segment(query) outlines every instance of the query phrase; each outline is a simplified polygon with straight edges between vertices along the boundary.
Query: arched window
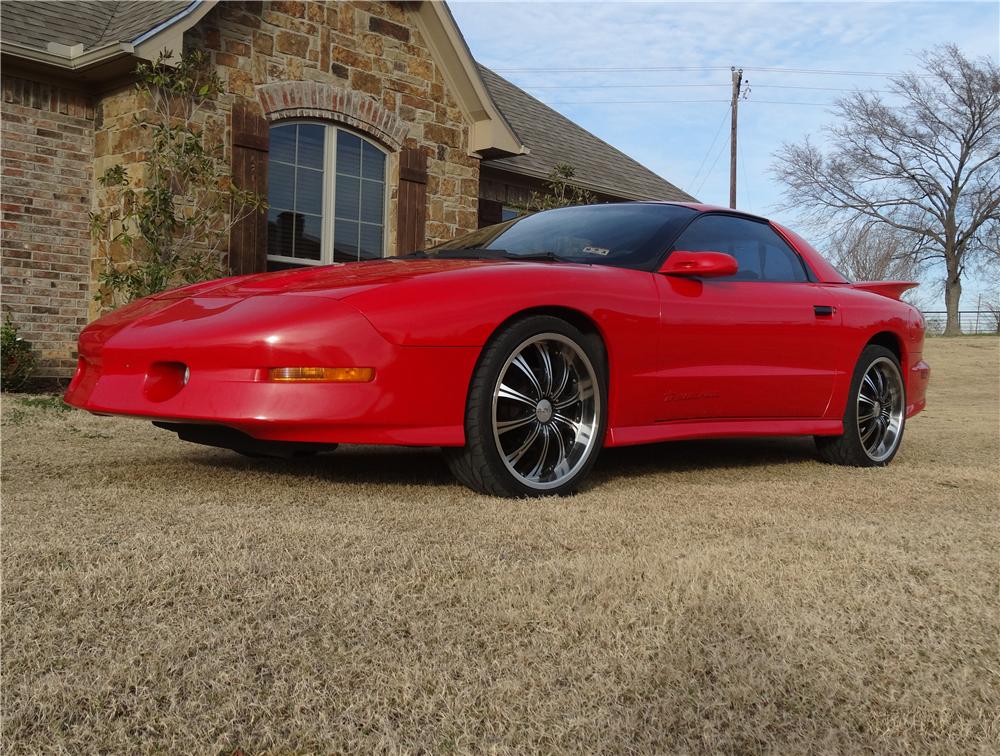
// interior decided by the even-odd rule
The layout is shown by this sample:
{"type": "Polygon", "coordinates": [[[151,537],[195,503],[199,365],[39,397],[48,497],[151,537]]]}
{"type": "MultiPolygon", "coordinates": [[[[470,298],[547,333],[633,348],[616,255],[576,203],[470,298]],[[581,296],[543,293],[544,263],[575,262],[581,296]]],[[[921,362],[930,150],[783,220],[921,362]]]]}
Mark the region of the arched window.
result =
{"type": "Polygon", "coordinates": [[[271,270],[300,265],[313,265],[378,258],[385,254],[386,154],[382,149],[364,137],[330,124],[303,121],[278,124],[271,126],[268,173],[268,266],[271,270]]]}

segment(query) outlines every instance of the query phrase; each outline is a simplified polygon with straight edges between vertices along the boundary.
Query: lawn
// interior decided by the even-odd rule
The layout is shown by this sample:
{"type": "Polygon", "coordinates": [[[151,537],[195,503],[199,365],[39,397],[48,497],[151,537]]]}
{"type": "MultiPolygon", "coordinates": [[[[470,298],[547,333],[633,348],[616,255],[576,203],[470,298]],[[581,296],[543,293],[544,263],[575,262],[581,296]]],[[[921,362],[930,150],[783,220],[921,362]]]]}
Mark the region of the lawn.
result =
{"type": "Polygon", "coordinates": [[[434,451],[351,447],[305,462],[259,461],[184,443],[144,422],[92,417],[45,399],[4,398],[2,412],[2,703],[4,751],[334,752],[891,752],[954,753],[995,752],[1000,742],[998,543],[1000,345],[995,337],[929,340],[925,354],[933,369],[929,409],[908,425],[901,453],[887,470],[844,469],[819,463],[808,440],[785,439],[666,444],[606,452],[587,491],[573,498],[525,502],[478,497],[453,482],[434,451]]]}

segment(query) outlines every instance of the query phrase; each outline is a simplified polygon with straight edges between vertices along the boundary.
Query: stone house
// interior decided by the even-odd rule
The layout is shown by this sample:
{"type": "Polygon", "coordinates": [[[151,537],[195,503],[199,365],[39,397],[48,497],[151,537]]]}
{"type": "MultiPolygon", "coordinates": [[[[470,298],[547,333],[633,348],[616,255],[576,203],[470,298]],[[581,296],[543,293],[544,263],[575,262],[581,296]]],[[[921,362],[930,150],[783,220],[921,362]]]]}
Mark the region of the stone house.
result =
{"type": "Polygon", "coordinates": [[[230,234],[227,260],[233,274],[402,254],[503,219],[563,161],[576,168],[575,182],[605,199],[692,199],[685,193],[487,69],[477,65],[444,2],[347,2],[174,0],[138,2],[4,0],[2,12],[2,307],[41,354],[40,378],[60,380],[73,374],[77,333],[96,313],[94,294],[102,260],[89,231],[88,213],[103,205],[96,179],[111,165],[140,163],[144,137],[132,118],[139,107],[133,79],[136,63],[156,59],[162,50],[205,49],[226,87],[203,127],[218,145],[236,183],[269,196],[269,211],[240,223],[230,234]]]}

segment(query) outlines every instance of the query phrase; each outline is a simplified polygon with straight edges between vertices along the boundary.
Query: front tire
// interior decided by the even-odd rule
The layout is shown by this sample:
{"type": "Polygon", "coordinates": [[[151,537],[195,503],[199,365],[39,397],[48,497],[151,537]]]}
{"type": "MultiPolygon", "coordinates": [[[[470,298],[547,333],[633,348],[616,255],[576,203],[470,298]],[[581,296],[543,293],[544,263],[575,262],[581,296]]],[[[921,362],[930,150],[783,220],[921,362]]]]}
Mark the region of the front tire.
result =
{"type": "Polygon", "coordinates": [[[870,345],[863,350],[853,374],[843,422],[844,434],[835,437],[817,436],[815,440],[821,458],[830,463],[848,466],[863,467],[885,466],[893,459],[899,448],[905,427],[906,402],[905,387],[897,357],[885,347],[870,345]]]}
{"type": "Polygon", "coordinates": [[[594,465],[601,447],[606,426],[607,395],[603,346],[598,336],[585,334],[559,317],[528,316],[504,329],[485,349],[475,370],[468,397],[465,422],[466,445],[459,449],[445,449],[446,458],[454,475],[465,485],[483,494],[507,497],[530,497],[573,494],[594,465]]]}

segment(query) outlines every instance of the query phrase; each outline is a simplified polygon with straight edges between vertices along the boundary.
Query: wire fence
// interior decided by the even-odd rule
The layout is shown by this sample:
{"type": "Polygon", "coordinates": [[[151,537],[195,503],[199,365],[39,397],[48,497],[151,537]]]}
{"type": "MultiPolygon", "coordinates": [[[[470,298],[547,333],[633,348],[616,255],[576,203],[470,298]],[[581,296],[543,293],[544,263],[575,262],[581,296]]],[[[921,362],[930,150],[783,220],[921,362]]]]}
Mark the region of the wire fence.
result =
{"type": "MultiPolygon", "coordinates": [[[[1000,311],[984,310],[963,310],[958,313],[962,334],[1000,334],[1000,311]]],[[[939,335],[944,333],[948,313],[944,311],[929,311],[921,311],[926,321],[926,332],[930,335],[939,335]]]]}

